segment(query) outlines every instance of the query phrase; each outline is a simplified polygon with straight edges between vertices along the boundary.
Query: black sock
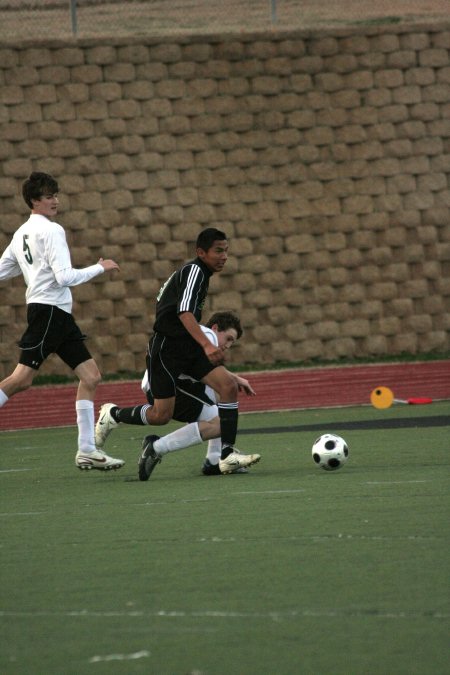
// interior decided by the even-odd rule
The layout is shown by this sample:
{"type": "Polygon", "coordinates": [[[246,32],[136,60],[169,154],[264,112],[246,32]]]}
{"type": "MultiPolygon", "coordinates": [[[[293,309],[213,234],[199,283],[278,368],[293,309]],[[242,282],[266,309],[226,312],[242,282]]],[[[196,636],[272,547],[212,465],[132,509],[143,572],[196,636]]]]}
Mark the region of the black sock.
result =
{"type": "Polygon", "coordinates": [[[151,406],[147,404],[125,408],[115,408],[111,409],[110,413],[114,420],[117,422],[133,425],[147,425],[145,414],[146,410],[151,406]]]}
{"type": "Polygon", "coordinates": [[[223,403],[219,402],[218,407],[220,420],[222,448],[223,448],[221,458],[224,459],[232,452],[232,446],[234,446],[237,433],[238,421],[238,402],[228,403],[223,403]]]}

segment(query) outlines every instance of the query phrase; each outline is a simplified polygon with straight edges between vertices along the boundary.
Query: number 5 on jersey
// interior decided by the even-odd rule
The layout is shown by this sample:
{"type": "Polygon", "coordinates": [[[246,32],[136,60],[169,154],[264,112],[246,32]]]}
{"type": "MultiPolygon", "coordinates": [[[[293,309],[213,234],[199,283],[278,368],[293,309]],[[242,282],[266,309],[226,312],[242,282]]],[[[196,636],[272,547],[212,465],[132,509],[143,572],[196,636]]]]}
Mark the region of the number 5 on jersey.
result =
{"type": "Polygon", "coordinates": [[[29,235],[24,235],[23,238],[23,250],[25,254],[25,260],[31,265],[33,262],[31,251],[27,242],[29,235]]]}

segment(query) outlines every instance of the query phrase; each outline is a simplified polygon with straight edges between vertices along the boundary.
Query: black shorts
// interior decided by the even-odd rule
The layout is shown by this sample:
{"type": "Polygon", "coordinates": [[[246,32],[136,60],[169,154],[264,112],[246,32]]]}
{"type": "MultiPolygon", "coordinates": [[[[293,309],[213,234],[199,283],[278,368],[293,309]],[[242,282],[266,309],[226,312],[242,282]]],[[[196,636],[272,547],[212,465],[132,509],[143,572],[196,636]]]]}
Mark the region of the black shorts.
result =
{"type": "Polygon", "coordinates": [[[149,342],[147,362],[147,368],[149,377],[150,393],[154,399],[161,399],[170,398],[176,395],[179,375],[183,373],[199,381],[216,367],[210,362],[201,346],[191,337],[172,338],[155,333],[149,342]]]}
{"type": "Polygon", "coordinates": [[[56,353],[72,370],[79,365],[92,357],[84,343],[86,336],[82,334],[72,315],[54,306],[36,303],[30,303],[27,309],[28,326],[26,330],[18,344],[21,349],[19,363],[38,370],[45,359],[52,353],[56,353]]]}
{"type": "MultiPolygon", "coordinates": [[[[176,421],[190,423],[197,421],[205,404],[210,405],[215,405],[215,402],[208,397],[205,392],[206,386],[200,382],[194,382],[190,380],[180,380],[179,378],[177,387],[174,411],[172,418],[176,421]]],[[[149,390],[146,395],[149,403],[153,405],[154,400],[149,390]]]]}

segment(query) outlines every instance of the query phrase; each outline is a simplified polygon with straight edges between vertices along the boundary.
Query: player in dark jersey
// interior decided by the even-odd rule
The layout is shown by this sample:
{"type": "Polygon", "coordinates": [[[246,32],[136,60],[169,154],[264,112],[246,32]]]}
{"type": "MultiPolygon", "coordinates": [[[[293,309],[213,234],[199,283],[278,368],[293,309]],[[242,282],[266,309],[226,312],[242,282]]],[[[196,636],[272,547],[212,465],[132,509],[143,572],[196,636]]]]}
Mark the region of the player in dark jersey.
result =
{"type": "MultiPolygon", "coordinates": [[[[196,258],[186,263],[170,277],[162,287],[157,298],[154,333],[149,342],[148,354],[149,387],[154,404],[146,412],[146,422],[151,425],[163,425],[168,423],[174,415],[177,381],[180,374],[184,374],[211,387],[218,395],[218,408],[220,421],[222,450],[220,462],[224,473],[248,465],[249,460],[234,449],[238,423],[238,386],[236,380],[223,365],[224,353],[222,348],[213,344],[204,333],[199,324],[208,290],[210,277],[215,273],[221,272],[228,258],[228,243],[226,235],[221,231],[214,228],[207,228],[200,233],[196,242],[196,258]]],[[[143,447],[143,458],[148,476],[160,459],[149,441],[144,438],[143,447]]]]}

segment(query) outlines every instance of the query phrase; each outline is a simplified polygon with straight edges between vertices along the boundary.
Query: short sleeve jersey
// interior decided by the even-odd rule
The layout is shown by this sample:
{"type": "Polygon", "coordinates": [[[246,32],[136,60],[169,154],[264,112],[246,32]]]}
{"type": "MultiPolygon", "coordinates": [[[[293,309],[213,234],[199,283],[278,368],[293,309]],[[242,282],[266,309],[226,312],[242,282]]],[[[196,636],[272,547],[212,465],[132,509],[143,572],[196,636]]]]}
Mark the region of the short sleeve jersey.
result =
{"type": "Polygon", "coordinates": [[[198,257],[182,266],[178,271],[174,272],[161,288],[157,298],[156,312],[154,331],[170,337],[181,337],[189,335],[179,318],[179,314],[186,312],[191,312],[200,324],[203,309],[209,286],[209,280],[212,274],[208,267],[198,257]]]}

